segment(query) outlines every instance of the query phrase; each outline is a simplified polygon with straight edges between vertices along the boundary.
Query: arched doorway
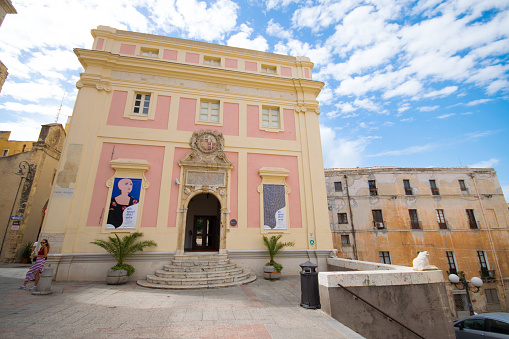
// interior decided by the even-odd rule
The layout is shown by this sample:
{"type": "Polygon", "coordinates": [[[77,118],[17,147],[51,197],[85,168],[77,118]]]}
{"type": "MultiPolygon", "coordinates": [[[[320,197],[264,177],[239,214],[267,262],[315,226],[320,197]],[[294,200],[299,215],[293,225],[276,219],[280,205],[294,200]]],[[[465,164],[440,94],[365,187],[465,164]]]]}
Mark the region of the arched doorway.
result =
{"type": "Polygon", "coordinates": [[[220,240],[220,224],[221,208],[219,200],[212,193],[202,193],[193,197],[189,202],[187,212],[186,223],[185,240],[184,247],[185,251],[218,251],[220,240]]]}

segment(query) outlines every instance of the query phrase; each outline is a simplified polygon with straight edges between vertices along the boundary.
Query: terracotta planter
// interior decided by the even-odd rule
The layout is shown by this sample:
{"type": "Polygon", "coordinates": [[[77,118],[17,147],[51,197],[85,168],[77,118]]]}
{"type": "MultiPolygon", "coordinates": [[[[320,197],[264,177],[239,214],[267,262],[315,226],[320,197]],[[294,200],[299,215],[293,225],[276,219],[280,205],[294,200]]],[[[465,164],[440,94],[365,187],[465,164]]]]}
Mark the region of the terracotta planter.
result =
{"type": "Polygon", "coordinates": [[[128,282],[129,278],[129,277],[126,270],[117,270],[109,269],[107,273],[107,284],[112,285],[124,284],[128,282]]]}
{"type": "Polygon", "coordinates": [[[263,272],[264,279],[269,280],[276,280],[280,279],[281,275],[281,272],[276,270],[274,267],[275,266],[264,266],[264,274],[263,272]]]}
{"type": "Polygon", "coordinates": [[[26,264],[31,262],[30,259],[31,258],[22,258],[21,262],[22,264],[26,264]]]}

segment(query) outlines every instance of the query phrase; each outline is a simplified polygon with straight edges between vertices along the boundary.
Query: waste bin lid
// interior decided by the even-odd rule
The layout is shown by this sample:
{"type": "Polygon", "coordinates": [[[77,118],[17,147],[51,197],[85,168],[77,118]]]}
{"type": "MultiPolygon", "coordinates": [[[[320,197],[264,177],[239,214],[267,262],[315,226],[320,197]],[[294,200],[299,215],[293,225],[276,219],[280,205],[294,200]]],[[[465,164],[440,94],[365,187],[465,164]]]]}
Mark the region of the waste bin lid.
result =
{"type": "Polygon", "coordinates": [[[309,267],[314,268],[318,267],[318,265],[313,263],[309,261],[306,262],[299,265],[302,268],[309,267]]]}

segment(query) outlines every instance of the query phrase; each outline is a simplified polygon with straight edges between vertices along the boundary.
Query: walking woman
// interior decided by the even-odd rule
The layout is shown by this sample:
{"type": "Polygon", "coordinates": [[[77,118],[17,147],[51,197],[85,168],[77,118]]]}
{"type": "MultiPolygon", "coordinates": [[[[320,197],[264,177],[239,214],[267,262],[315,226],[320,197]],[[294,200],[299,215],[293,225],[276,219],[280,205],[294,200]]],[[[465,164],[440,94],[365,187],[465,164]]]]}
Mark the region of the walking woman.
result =
{"type": "Polygon", "coordinates": [[[27,273],[23,285],[18,288],[20,290],[26,290],[26,286],[29,281],[35,280],[35,285],[28,290],[35,290],[39,281],[40,275],[43,269],[50,247],[49,243],[48,243],[47,239],[43,239],[40,243],[41,247],[37,254],[33,255],[36,259],[36,261],[31,267],[27,273]]]}

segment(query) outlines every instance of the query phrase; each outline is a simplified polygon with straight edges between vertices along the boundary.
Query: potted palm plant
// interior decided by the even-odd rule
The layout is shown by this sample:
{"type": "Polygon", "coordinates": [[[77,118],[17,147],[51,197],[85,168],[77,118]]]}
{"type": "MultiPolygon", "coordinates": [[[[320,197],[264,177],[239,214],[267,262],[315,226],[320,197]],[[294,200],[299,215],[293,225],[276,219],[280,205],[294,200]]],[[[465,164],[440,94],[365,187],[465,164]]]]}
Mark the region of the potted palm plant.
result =
{"type": "Polygon", "coordinates": [[[143,251],[144,248],[157,245],[153,240],[136,241],[136,239],[144,235],[138,232],[134,232],[134,233],[127,235],[120,239],[116,233],[114,237],[109,236],[107,241],[103,240],[96,240],[90,243],[100,246],[113,256],[117,261],[116,265],[109,269],[107,275],[107,284],[121,284],[125,283],[129,280],[129,276],[133,274],[135,270],[133,266],[124,262],[127,258],[136,252],[143,251]]]}
{"type": "Polygon", "coordinates": [[[270,261],[265,264],[264,269],[264,278],[268,280],[278,280],[281,276],[281,271],[284,267],[282,265],[274,261],[275,255],[283,248],[289,246],[294,246],[294,242],[280,242],[279,240],[282,236],[282,234],[276,236],[272,236],[269,238],[263,235],[263,240],[265,245],[269,251],[270,261]]]}
{"type": "Polygon", "coordinates": [[[21,255],[22,261],[20,261],[24,264],[29,263],[32,252],[33,243],[32,242],[28,242],[23,246],[21,255]]]}

